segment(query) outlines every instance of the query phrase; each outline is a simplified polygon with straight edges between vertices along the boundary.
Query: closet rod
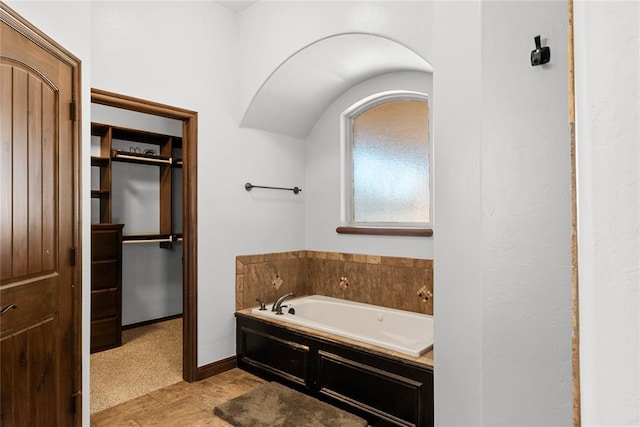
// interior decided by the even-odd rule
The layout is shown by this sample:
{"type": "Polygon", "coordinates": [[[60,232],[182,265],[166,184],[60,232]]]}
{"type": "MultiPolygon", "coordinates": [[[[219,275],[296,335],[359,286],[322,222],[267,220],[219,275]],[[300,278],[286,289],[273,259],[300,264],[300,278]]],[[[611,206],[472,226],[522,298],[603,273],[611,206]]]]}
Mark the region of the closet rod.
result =
{"type": "Polygon", "coordinates": [[[254,188],[271,189],[280,190],[291,191],[295,194],[302,192],[302,191],[303,190],[296,186],[297,187],[289,188],[278,187],[266,186],[262,186],[254,185],[248,182],[245,186],[246,191],[250,191],[254,188]]]}
{"type": "Polygon", "coordinates": [[[149,239],[129,240],[123,240],[123,244],[144,243],[169,243],[173,242],[173,238],[165,238],[163,239],[149,239]]]}
{"type": "Polygon", "coordinates": [[[119,154],[119,153],[115,155],[115,158],[135,160],[156,163],[167,164],[171,164],[173,159],[169,158],[168,160],[162,159],[157,159],[139,156],[128,155],[124,154],[119,154]]]}

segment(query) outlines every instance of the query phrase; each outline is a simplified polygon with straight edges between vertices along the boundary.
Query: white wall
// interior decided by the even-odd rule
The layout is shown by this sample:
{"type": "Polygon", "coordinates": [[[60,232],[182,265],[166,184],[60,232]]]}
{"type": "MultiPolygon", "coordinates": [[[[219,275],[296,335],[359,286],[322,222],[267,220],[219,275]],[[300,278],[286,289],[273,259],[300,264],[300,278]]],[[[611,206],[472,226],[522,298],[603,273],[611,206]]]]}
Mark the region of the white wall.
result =
{"type": "Polygon", "coordinates": [[[332,103],[315,124],[306,141],[306,160],[305,165],[306,175],[305,190],[307,194],[306,205],[306,249],[311,250],[369,254],[433,259],[433,238],[345,235],[336,233],[336,227],[341,225],[341,130],[340,117],[343,112],[357,102],[371,95],[390,90],[409,90],[427,93],[429,97],[430,114],[434,107],[432,96],[433,79],[431,74],[416,72],[402,72],[388,74],[365,81],[349,90],[332,103]]]}
{"type": "Polygon", "coordinates": [[[487,2],[483,8],[482,108],[483,116],[481,166],[482,254],[483,389],[483,422],[492,425],[568,425],[572,423],[571,314],[571,260],[570,131],[568,123],[567,3],[563,0],[547,2],[487,2]],[[538,34],[551,49],[552,60],[547,66],[531,67],[528,53],[534,48],[533,37],[538,34]]]}
{"type": "Polygon", "coordinates": [[[434,95],[437,107],[434,111],[434,213],[436,224],[434,231],[434,304],[435,390],[435,425],[482,425],[483,374],[482,370],[483,352],[481,253],[481,192],[480,171],[482,119],[481,83],[482,79],[481,2],[436,2],[434,9],[434,82],[434,95]]]}
{"type": "Polygon", "coordinates": [[[212,2],[96,2],[92,4],[92,71],[91,82],[93,87],[195,110],[199,115],[198,146],[198,366],[235,355],[234,317],[235,297],[235,256],[241,254],[297,250],[303,247],[304,197],[256,190],[248,194],[244,189],[244,183],[251,180],[254,184],[279,186],[300,185],[304,178],[303,159],[303,143],[294,139],[262,132],[239,129],[233,110],[237,97],[235,73],[236,15],[227,9],[212,2]]]}
{"type": "Polygon", "coordinates": [[[436,4],[434,19],[436,23],[436,43],[434,94],[438,102],[435,117],[436,226],[435,235],[435,363],[436,423],[442,425],[568,425],[572,423],[570,204],[570,160],[567,103],[567,7],[565,2],[497,2],[436,4]],[[552,48],[550,65],[532,68],[528,62],[535,34],[552,48]]]}
{"type": "Polygon", "coordinates": [[[581,405],[583,426],[618,425],[640,425],[640,2],[575,2],[576,111],[577,115],[579,276],[581,405]]]}

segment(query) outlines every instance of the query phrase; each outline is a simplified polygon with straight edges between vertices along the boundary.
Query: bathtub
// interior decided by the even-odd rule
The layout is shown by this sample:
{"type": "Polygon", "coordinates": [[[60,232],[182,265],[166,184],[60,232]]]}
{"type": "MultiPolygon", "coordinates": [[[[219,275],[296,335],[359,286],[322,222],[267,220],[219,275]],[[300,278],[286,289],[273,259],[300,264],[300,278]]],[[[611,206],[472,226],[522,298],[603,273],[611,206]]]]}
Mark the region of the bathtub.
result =
{"type": "Polygon", "coordinates": [[[288,306],[283,311],[284,315],[277,315],[270,310],[271,306],[267,306],[267,311],[262,311],[257,307],[251,310],[253,314],[315,329],[378,346],[412,356],[419,356],[431,349],[433,345],[433,316],[334,298],[318,295],[313,295],[287,300],[284,304],[288,306]]]}

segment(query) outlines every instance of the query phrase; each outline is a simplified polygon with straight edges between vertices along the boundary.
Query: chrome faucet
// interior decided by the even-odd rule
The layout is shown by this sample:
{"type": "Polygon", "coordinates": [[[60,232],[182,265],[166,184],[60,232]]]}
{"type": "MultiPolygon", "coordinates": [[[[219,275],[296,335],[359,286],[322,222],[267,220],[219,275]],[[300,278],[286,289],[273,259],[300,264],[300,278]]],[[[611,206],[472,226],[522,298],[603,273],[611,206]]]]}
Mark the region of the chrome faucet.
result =
{"type": "Polygon", "coordinates": [[[295,296],[294,293],[290,292],[279,297],[274,303],[272,307],[272,312],[276,312],[276,314],[280,315],[284,314],[282,312],[282,304],[286,299],[290,297],[295,296]]]}

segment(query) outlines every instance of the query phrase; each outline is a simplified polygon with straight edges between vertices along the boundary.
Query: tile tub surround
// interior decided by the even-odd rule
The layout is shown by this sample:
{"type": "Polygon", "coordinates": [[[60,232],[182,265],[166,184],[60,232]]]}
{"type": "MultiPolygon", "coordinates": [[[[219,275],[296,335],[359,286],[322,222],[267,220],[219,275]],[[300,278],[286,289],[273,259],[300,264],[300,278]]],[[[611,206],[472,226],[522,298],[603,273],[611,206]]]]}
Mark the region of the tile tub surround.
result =
{"type": "Polygon", "coordinates": [[[425,299],[417,294],[425,287],[429,295],[433,295],[433,260],[317,251],[295,251],[289,252],[240,256],[236,257],[236,310],[257,306],[256,298],[261,298],[268,303],[273,302],[278,296],[291,291],[299,296],[317,294],[426,314],[433,314],[433,298],[425,299]]]}
{"type": "Polygon", "coordinates": [[[268,304],[273,302],[281,295],[288,292],[292,292],[297,295],[303,295],[308,294],[309,289],[307,285],[307,251],[302,251],[243,256],[236,257],[236,310],[258,306],[256,299],[260,298],[268,304]]]}

